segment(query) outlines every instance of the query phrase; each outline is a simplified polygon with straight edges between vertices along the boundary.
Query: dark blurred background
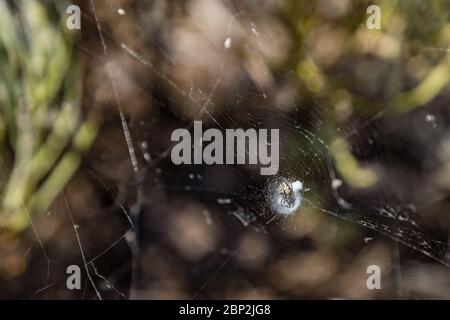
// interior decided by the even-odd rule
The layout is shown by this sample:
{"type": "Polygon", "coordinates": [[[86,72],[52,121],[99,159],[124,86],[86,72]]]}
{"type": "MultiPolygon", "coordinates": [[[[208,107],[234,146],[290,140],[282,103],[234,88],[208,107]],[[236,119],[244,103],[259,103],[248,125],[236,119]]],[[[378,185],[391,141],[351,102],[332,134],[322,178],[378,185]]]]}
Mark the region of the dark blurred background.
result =
{"type": "Polygon", "coordinates": [[[448,259],[450,168],[450,5],[447,1],[389,0],[246,1],[206,0],[167,1],[119,0],[74,1],[81,8],[81,30],[66,30],[66,1],[0,1],[0,146],[2,150],[0,185],[0,298],[73,299],[187,299],[316,298],[409,299],[450,298],[450,263],[448,259]],[[280,132],[280,175],[304,182],[306,200],[293,216],[281,217],[267,205],[267,186],[273,181],[251,166],[175,166],[170,162],[171,134],[175,128],[192,128],[192,120],[202,120],[205,128],[278,128],[280,132]],[[66,268],[74,263],[82,269],[82,290],[68,290],[66,268]],[[379,265],[382,277],[380,291],[366,288],[367,266],[379,265]],[[367,8],[375,4],[381,11],[380,29],[369,28],[367,8]]]}

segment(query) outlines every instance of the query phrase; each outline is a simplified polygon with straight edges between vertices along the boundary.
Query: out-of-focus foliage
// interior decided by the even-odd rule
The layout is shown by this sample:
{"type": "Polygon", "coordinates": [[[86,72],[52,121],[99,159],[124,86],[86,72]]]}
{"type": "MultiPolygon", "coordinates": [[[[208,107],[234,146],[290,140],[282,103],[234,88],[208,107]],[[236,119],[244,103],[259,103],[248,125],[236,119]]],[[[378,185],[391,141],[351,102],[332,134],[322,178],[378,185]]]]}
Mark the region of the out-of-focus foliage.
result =
{"type": "MultiPolygon", "coordinates": [[[[381,110],[387,108],[389,113],[406,112],[425,105],[433,100],[444,88],[447,92],[450,78],[450,25],[449,21],[450,3],[445,1],[432,1],[428,4],[421,1],[398,0],[390,1],[354,1],[322,0],[317,3],[302,1],[291,1],[289,7],[288,20],[295,31],[294,43],[296,44],[290,67],[295,67],[303,88],[330,109],[326,119],[330,125],[341,125],[351,121],[356,115],[374,116],[381,110]],[[379,5],[381,16],[381,29],[369,29],[366,24],[368,15],[365,9],[374,4],[379,5]]],[[[339,140],[332,150],[338,170],[354,187],[371,187],[377,180],[373,172],[359,171],[349,149],[339,140]]]]}
{"type": "Polygon", "coordinates": [[[44,6],[41,2],[33,0],[11,1],[0,1],[0,143],[1,151],[0,202],[0,228],[18,231],[26,229],[31,215],[44,212],[64,187],[80,163],[80,154],[88,148],[94,138],[96,129],[93,121],[83,122],[80,108],[82,67],[72,55],[72,42],[64,27],[65,22],[51,16],[53,8],[44,6]]]}

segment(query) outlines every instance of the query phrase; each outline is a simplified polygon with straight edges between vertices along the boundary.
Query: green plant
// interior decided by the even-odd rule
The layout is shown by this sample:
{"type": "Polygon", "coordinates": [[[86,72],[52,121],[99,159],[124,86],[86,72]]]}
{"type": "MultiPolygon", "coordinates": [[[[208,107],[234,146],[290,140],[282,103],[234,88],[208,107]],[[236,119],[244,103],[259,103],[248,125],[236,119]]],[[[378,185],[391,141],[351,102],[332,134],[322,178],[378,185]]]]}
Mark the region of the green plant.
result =
{"type": "Polygon", "coordinates": [[[45,212],[70,179],[78,167],[83,153],[91,144],[96,134],[97,127],[92,117],[84,117],[81,111],[82,71],[82,64],[73,57],[73,46],[70,35],[65,31],[64,21],[52,18],[50,14],[51,8],[35,0],[14,1],[14,6],[0,0],[0,171],[0,230],[20,231],[28,226],[31,215],[45,212]]]}

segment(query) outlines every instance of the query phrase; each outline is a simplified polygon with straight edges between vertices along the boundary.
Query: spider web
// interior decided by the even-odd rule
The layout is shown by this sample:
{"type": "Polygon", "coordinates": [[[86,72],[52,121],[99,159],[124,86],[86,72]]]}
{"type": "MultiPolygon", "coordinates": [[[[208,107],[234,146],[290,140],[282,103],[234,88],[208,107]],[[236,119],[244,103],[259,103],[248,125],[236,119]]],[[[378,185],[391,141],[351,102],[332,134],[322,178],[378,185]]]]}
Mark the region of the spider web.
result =
{"type": "MultiPolygon", "coordinates": [[[[383,152],[383,129],[392,109],[381,105],[379,112],[374,116],[356,118],[342,126],[333,126],[327,121],[328,108],[320,105],[320,98],[313,95],[303,102],[290,104],[288,109],[281,110],[271,106],[278,91],[254,83],[249,75],[239,78],[239,83],[226,98],[221,95],[222,84],[227,81],[227,67],[241,62],[226,53],[233,46],[232,29],[237,25],[254,36],[257,47],[267,46],[266,35],[259,28],[246,7],[232,11],[226,27],[229,37],[224,38],[220,62],[217,68],[219,76],[206,85],[189,84],[187,89],[174,78],[173,71],[180,66],[161,43],[152,43],[158,53],[150,58],[127,42],[118,39],[104,27],[99,17],[98,1],[91,0],[83,12],[83,22],[89,25],[91,32],[97,32],[101,52],[93,51],[81,41],[76,46],[88,59],[105,64],[111,92],[119,118],[133,176],[126,186],[134,196],[132,203],[116,199],[111,209],[121,221],[123,231],[107,240],[102,250],[86,255],[86,241],[96,241],[96,236],[83,237],[66,195],[60,210],[66,213],[71,223],[87,278],[83,286],[83,297],[139,298],[149,290],[141,276],[151,265],[144,265],[142,251],[157,245],[168,246],[166,232],[171,232],[159,224],[181,207],[174,205],[186,199],[202,205],[202,217],[209,227],[219,220],[229,230],[232,237],[249,229],[276,237],[285,219],[268,205],[267,187],[277,176],[301,181],[305,187],[303,204],[296,214],[301,215],[304,210],[311,209],[354,226],[366,227],[371,238],[390,239],[399,251],[398,243],[449,268],[447,234],[435,230],[422,219],[415,202],[377,187],[365,192],[355,192],[336,168],[333,152],[333,143],[338,139],[349,143],[353,155],[362,161],[375,159],[375,165],[384,170],[390,162],[390,155],[383,152]],[[192,128],[194,120],[202,120],[205,128],[275,128],[280,130],[280,169],[276,177],[266,177],[258,175],[258,168],[246,166],[173,165],[170,160],[170,131],[178,127],[192,128]],[[151,90],[134,79],[133,86],[152,100],[154,111],[151,120],[126,117],[127,102],[120,94],[121,79],[119,59],[145,71],[157,84],[151,90]],[[117,247],[126,244],[129,252],[129,282],[117,286],[113,270],[106,275],[98,266],[99,260],[107,259],[117,247]],[[179,102],[193,108],[194,114],[186,115],[175,107],[179,102]],[[218,102],[223,97],[227,103],[218,102]],[[372,154],[367,154],[368,145],[372,154]]],[[[197,265],[191,266],[194,285],[190,297],[197,298],[225,271],[233,270],[233,260],[238,249],[230,246],[209,262],[206,276],[196,276],[197,265]]],[[[45,281],[32,295],[41,295],[66,278],[54,279],[50,276],[51,257],[30,217],[32,228],[47,265],[45,281]]],[[[87,173],[107,193],[113,197],[116,193],[92,169],[87,173]]],[[[113,1],[101,6],[101,10],[115,11],[118,19],[129,14],[113,1]]],[[[274,84],[289,83],[296,74],[292,72],[274,75],[274,84]]],[[[432,136],[438,137],[442,134],[438,125],[428,125],[430,121],[424,118],[424,129],[432,136]]],[[[401,261],[397,261],[397,267],[401,268],[401,261]]],[[[144,10],[137,4],[137,11],[144,10]]]]}

